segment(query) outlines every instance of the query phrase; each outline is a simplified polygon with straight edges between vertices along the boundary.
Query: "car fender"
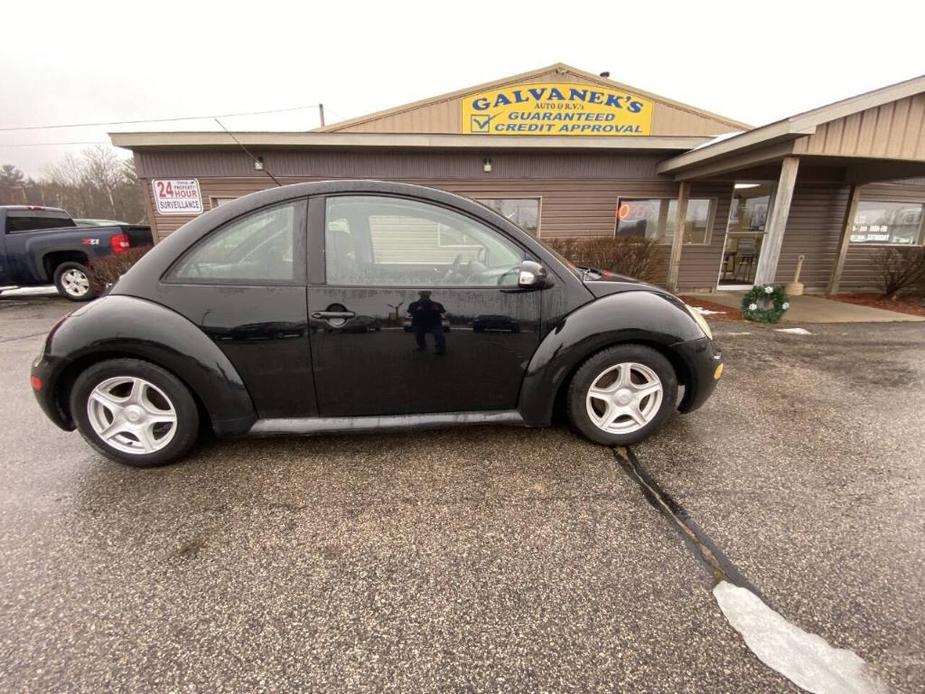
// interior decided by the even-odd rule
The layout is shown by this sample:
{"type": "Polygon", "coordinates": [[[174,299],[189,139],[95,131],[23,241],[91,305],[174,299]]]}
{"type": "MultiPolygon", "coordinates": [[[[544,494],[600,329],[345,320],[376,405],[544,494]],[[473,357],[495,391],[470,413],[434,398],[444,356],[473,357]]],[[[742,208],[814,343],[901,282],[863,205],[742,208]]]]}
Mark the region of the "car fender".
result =
{"type": "Polygon", "coordinates": [[[605,296],[584,304],[561,319],[547,334],[532,357],[526,370],[519,398],[518,408],[525,422],[531,426],[546,426],[551,420],[557,392],[578,365],[591,355],[611,345],[634,342],[653,345],[669,355],[672,360],[682,360],[683,356],[672,349],[674,344],[704,339],[703,332],[688,313],[680,299],[666,292],[642,289],[605,296]]]}
{"type": "Polygon", "coordinates": [[[69,388],[68,380],[76,376],[71,368],[79,362],[90,362],[94,356],[134,357],[152,362],[168,370],[184,382],[202,403],[217,435],[237,435],[245,433],[257,418],[255,407],[242,379],[229,359],[197,326],[181,315],[157,303],[129,296],[107,296],[80,308],[55,327],[47,338],[44,352],[34,366],[34,373],[39,373],[44,382],[45,400],[42,405],[59,426],[68,429],[74,428],[67,409],[65,388],[69,388]]]}

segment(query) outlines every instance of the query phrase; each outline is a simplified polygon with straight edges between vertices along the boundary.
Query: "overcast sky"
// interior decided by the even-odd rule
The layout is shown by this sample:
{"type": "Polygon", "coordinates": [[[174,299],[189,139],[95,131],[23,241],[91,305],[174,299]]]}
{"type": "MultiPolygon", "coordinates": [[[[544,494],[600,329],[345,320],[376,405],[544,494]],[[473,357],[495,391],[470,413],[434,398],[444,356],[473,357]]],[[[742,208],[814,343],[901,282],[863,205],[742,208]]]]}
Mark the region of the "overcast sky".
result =
{"type": "MultiPolygon", "coordinates": [[[[318,126],[317,102],[324,102],[329,123],[562,61],[595,74],[609,69],[612,79],[756,125],[925,73],[925,2],[879,0],[875,3],[831,2],[632,2],[455,2],[249,2],[48,2],[28,0],[4,4],[0,53],[0,128],[179,117],[309,107],[283,114],[222,119],[228,128],[244,130],[303,130],[318,126]]],[[[32,143],[105,142],[107,130],[173,130],[218,129],[212,120],[118,126],[0,132],[0,163],[14,163],[33,176],[68,152],[79,152],[86,144],[32,147],[32,143]]]]}

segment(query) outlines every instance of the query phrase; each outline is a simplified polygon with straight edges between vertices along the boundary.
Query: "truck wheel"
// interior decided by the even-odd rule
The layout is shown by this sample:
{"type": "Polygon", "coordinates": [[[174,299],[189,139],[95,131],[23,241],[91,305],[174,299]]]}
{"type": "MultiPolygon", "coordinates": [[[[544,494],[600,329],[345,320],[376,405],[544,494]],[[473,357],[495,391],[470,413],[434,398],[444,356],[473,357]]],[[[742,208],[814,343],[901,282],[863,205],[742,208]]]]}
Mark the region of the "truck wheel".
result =
{"type": "Polygon", "coordinates": [[[605,349],[590,357],[576,372],[569,386],[567,402],[570,422],[586,437],[597,443],[612,446],[627,446],[641,441],[660,428],[676,407],[678,387],[677,377],[671,363],[659,352],[647,346],[634,344],[624,344],[605,349]]]}
{"type": "Polygon", "coordinates": [[[59,264],[54,272],[54,283],[60,295],[69,300],[77,302],[87,301],[96,297],[96,291],[90,278],[90,273],[86,266],[76,262],[70,261],[59,264]]]}
{"type": "Polygon", "coordinates": [[[98,363],[85,370],[77,377],[70,394],[70,410],[80,433],[92,447],[110,459],[130,466],[146,468],[168,464],[183,456],[196,441],[199,430],[199,416],[196,404],[186,386],[172,374],[158,366],[141,360],[122,358],[98,363]]]}

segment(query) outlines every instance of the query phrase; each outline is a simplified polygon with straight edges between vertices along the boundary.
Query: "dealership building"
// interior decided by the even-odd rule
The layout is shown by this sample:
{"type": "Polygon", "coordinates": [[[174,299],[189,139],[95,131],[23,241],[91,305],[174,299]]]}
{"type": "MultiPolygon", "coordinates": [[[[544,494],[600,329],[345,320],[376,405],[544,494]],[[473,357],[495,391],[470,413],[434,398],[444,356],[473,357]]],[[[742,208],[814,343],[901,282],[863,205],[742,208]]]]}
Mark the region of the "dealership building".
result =
{"type": "Polygon", "coordinates": [[[680,291],[712,290],[791,280],[802,256],[801,280],[809,290],[853,292],[877,289],[880,277],[875,259],[884,247],[911,248],[925,242],[925,75],[759,127],[752,126],[562,64],[558,64],[308,131],[296,132],[144,132],[111,134],[112,144],[130,149],[147,192],[149,221],[161,239],[195,216],[236,197],[277,185],[322,179],[369,178],[412,182],[443,189],[484,202],[540,238],[644,236],[657,242],[664,253],[665,284],[680,291]]]}

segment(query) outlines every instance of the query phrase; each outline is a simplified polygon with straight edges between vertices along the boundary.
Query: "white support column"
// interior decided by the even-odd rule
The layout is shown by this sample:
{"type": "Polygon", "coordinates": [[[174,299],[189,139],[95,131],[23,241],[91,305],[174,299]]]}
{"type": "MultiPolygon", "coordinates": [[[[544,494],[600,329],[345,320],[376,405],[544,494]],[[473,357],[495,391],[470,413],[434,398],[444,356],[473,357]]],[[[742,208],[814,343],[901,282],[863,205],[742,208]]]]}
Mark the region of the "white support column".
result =
{"type": "Polygon", "coordinates": [[[857,214],[860,198],[861,186],[856,184],[851,186],[847,208],[839,244],[839,251],[827,290],[827,294],[834,294],[838,292],[841,278],[849,246],[851,233],[857,214]]]}
{"type": "Polygon", "coordinates": [[[673,292],[677,292],[681,255],[683,246],[689,196],[691,185],[689,181],[681,181],[679,188],[678,199],[676,211],[677,221],[671,247],[667,283],[668,289],[673,292]]]}
{"type": "Polygon", "coordinates": [[[766,226],[766,231],[759,257],[755,280],[755,284],[772,284],[775,280],[778,262],[787,223],[799,165],[799,157],[793,156],[787,156],[782,160],[781,171],[773,204],[766,226]]]}

